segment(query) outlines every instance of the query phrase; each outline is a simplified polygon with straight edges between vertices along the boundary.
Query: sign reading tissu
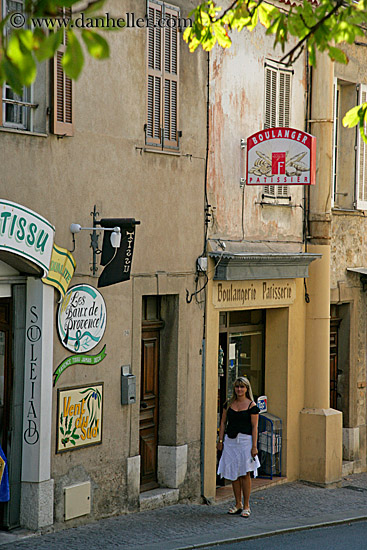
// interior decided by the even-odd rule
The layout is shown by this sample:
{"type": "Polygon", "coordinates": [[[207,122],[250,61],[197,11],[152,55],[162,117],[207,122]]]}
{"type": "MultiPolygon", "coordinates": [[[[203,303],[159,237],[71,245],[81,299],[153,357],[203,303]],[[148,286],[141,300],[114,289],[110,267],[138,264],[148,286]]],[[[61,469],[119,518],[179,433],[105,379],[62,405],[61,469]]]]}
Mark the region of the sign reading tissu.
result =
{"type": "Polygon", "coordinates": [[[291,128],[276,127],[263,130],[254,134],[247,139],[247,162],[246,185],[315,185],[316,171],[316,138],[310,134],[291,128]]]}
{"type": "Polygon", "coordinates": [[[45,277],[48,272],[52,252],[55,229],[45,218],[25,207],[9,201],[0,199],[0,249],[21,256],[34,263],[43,269],[45,277]]]}
{"type": "Polygon", "coordinates": [[[105,331],[106,325],[106,307],[102,296],[99,291],[90,285],[82,284],[70,288],[59,307],[57,322],[59,336],[64,347],[75,353],[84,353],[88,352],[96,346],[101,340],[105,331]]]}

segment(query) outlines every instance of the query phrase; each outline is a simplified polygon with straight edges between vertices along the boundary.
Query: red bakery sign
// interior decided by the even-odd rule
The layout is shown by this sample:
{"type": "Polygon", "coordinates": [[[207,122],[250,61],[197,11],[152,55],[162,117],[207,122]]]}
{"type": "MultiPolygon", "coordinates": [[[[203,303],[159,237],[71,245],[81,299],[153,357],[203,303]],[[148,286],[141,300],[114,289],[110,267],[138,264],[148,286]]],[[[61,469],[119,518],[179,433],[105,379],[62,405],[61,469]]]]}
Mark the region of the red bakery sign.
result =
{"type": "Polygon", "coordinates": [[[263,130],[254,134],[247,139],[247,158],[246,185],[314,185],[316,172],[316,138],[309,134],[293,128],[276,127],[263,130]]]}

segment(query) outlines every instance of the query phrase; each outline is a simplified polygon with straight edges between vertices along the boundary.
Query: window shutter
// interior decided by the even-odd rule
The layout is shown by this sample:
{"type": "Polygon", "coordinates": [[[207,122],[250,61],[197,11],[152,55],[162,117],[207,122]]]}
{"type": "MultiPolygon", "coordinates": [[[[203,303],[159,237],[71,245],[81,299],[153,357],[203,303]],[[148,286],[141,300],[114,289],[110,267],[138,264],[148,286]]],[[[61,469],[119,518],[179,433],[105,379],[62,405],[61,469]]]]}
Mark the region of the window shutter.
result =
{"type": "Polygon", "coordinates": [[[291,76],[289,72],[279,71],[279,114],[278,118],[277,125],[281,127],[289,127],[290,123],[290,92],[291,76]]]}
{"type": "MultiPolygon", "coordinates": [[[[265,113],[264,128],[277,127],[290,127],[290,121],[291,82],[291,72],[282,70],[271,66],[265,66],[265,113]]],[[[288,186],[278,186],[270,185],[264,187],[264,194],[269,197],[280,198],[284,198],[289,197],[288,186]]]]}
{"type": "Polygon", "coordinates": [[[277,123],[277,70],[273,69],[269,67],[266,67],[265,72],[265,119],[264,128],[276,127],[277,123]]]}
{"type": "MultiPolygon", "coordinates": [[[[67,36],[65,30],[63,41],[55,55],[53,61],[53,105],[52,130],[53,134],[71,136],[73,135],[74,109],[74,84],[70,78],[63,72],[61,62],[62,56],[66,49],[67,41],[67,36]]],[[[64,8],[65,11],[61,14],[71,18],[71,8],[64,8]]]]}
{"type": "MultiPolygon", "coordinates": [[[[3,86],[0,90],[1,91],[0,108],[0,126],[4,125],[3,124],[3,105],[2,96],[4,88],[3,86]]],[[[0,22],[2,19],[2,1],[0,0],[0,22]]]]}
{"type": "Polygon", "coordinates": [[[333,207],[335,203],[337,198],[336,194],[337,188],[337,179],[338,147],[338,136],[339,114],[339,91],[336,78],[334,78],[333,89],[333,144],[332,167],[332,181],[331,188],[332,192],[331,199],[331,206],[333,207]]]}
{"type": "Polygon", "coordinates": [[[178,77],[179,55],[178,24],[178,11],[166,8],[165,11],[165,18],[167,22],[164,32],[164,65],[163,69],[164,79],[164,99],[163,103],[164,115],[164,147],[173,148],[178,149],[178,133],[177,129],[178,107],[178,77]],[[173,20],[176,23],[173,25],[173,20]]]}
{"type": "Polygon", "coordinates": [[[163,124],[162,117],[162,29],[155,23],[163,17],[161,4],[150,4],[148,9],[149,19],[148,39],[147,68],[148,77],[147,82],[147,114],[146,143],[153,145],[162,145],[162,128],[163,124]]]}
{"type": "MultiPolygon", "coordinates": [[[[356,181],[356,197],[357,209],[367,210],[367,144],[363,140],[360,134],[359,130],[357,130],[357,160],[356,167],[357,165],[356,181]]],[[[359,103],[366,102],[367,100],[367,86],[362,84],[361,83],[359,93],[359,103]]],[[[366,133],[367,126],[365,123],[364,128],[366,133]]]]}

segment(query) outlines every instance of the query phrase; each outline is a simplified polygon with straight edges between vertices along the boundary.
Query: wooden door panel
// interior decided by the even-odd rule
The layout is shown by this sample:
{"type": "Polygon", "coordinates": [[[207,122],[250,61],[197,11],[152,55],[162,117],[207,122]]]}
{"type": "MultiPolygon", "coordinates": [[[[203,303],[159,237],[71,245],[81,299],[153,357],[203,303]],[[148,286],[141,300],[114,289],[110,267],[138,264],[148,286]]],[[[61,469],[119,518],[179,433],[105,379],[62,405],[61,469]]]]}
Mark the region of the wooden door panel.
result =
{"type": "Polygon", "coordinates": [[[141,397],[140,408],[140,444],[141,466],[141,491],[147,490],[158,486],[157,481],[157,456],[158,434],[158,380],[159,358],[159,330],[146,330],[143,326],[142,339],[141,397]]]}
{"type": "Polygon", "coordinates": [[[154,479],[156,472],[156,443],[154,435],[150,433],[144,434],[141,433],[141,441],[140,439],[141,447],[141,452],[142,462],[141,467],[144,472],[144,476],[146,479],[149,478],[154,479]]]}

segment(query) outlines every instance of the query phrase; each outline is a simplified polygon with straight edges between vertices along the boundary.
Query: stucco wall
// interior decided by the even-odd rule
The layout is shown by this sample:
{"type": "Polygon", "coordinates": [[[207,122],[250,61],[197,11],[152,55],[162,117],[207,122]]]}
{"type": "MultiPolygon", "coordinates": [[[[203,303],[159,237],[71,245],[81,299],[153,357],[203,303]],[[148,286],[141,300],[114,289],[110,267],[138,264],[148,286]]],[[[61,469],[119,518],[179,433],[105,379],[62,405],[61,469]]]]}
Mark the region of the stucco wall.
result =
{"type": "MultiPolygon", "coordinates": [[[[140,388],[141,318],[142,296],[148,294],[173,294],[177,296],[177,316],[179,327],[176,368],[178,389],[172,422],[177,433],[172,445],[188,444],[187,474],[181,489],[182,497],[196,498],[200,492],[200,433],[202,310],[196,303],[186,304],[186,288],[194,292],[195,261],[202,251],[204,189],[206,106],[206,57],[201,51],[191,55],[180,34],[180,109],[178,129],[182,131],[180,155],[144,152],[146,113],[146,30],[137,28],[108,33],[112,57],[101,63],[87,57],[82,75],[75,86],[75,136],[60,139],[53,135],[42,137],[6,132],[0,132],[1,197],[29,207],[56,226],[55,243],[72,250],[72,237],[69,228],[72,221],[89,227],[93,224],[90,214],[96,204],[100,218],[133,217],[142,222],[137,228],[131,280],[102,290],[107,309],[107,329],[102,342],[93,352],[97,352],[106,344],[107,357],[96,368],[77,365],[64,372],[53,392],[52,475],[55,480],[55,521],[63,522],[63,487],[90,480],[92,487],[91,516],[70,521],[70,525],[95,518],[121,512],[127,509],[127,458],[139,453],[139,405],[120,406],[120,370],[122,365],[129,365],[136,376],[138,401],[140,388]],[[101,445],[55,455],[57,388],[93,383],[104,381],[103,440],[101,445]],[[134,283],[138,280],[139,291],[134,290],[134,283]],[[167,282],[158,284],[163,275],[167,282]]],[[[89,231],[77,234],[74,255],[78,266],[71,284],[84,282],[96,286],[98,280],[91,276],[90,265],[92,261],[89,231]]],[[[133,11],[137,17],[145,17],[146,0],[112,0],[103,8],[116,18],[133,11]]],[[[59,341],[55,328],[53,370],[68,354],[59,341]]],[[[182,15],[187,15],[196,2],[180,1],[174,3],[182,8],[182,15]]],[[[55,315],[58,306],[55,292],[55,315]]]]}
{"type": "MultiPolygon", "coordinates": [[[[264,64],[267,59],[279,61],[282,56],[280,49],[273,50],[271,38],[265,36],[264,28],[260,26],[251,32],[232,33],[233,43],[230,49],[226,50],[215,48],[212,53],[210,74],[211,84],[210,110],[211,122],[209,188],[209,202],[214,208],[211,230],[211,236],[230,239],[273,240],[282,241],[294,240],[298,242],[302,240],[302,210],[303,188],[299,186],[290,186],[293,208],[276,206],[263,206],[259,204],[264,188],[259,186],[245,186],[243,192],[240,187],[240,178],[245,176],[245,151],[240,148],[241,138],[246,138],[264,127],[264,87],[265,75],[264,64]],[[242,232],[242,204],[244,200],[244,236],[242,232]]],[[[291,126],[303,130],[305,126],[305,82],[304,61],[302,55],[292,68],[294,72],[291,87],[291,126]]]]}

